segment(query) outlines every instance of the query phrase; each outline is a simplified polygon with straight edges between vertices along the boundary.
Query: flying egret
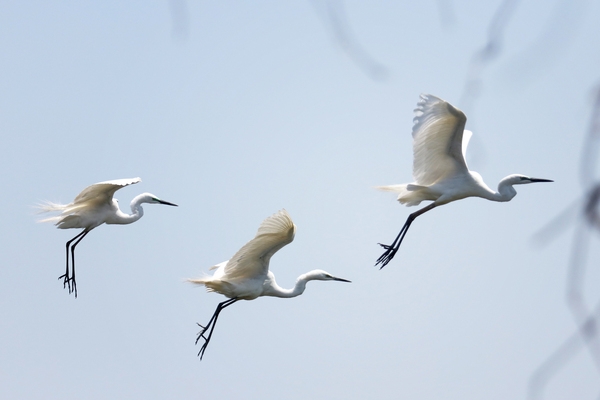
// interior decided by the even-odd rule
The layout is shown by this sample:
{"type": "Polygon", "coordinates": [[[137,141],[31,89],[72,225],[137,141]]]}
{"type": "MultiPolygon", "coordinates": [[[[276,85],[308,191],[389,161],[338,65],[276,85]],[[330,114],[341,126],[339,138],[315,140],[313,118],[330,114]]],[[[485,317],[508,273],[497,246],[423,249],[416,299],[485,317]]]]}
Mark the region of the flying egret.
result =
{"type": "Polygon", "coordinates": [[[177,205],[160,199],[149,193],[140,194],[133,199],[130,205],[133,214],[125,214],[119,209],[118,200],[112,198],[115,192],[123,187],[140,182],[141,178],[132,178],[107,181],[94,184],[86,188],[75,198],[73,202],[65,205],[48,202],[40,206],[42,212],[60,211],[61,215],[41,220],[40,222],[54,222],[59,229],[82,228],[82,231],[66,243],[66,272],[57,279],[63,278],[64,287],[68,287],[70,293],[74,292],[77,298],[77,291],[75,277],[75,261],[74,252],[77,245],[91,230],[104,223],[109,224],[130,224],[140,219],[143,215],[142,203],[161,204],[173,206],[177,205]],[[71,269],[69,269],[69,247],[71,251],[71,269]]]}
{"type": "Polygon", "coordinates": [[[282,209],[262,222],[255,237],[238,250],[231,259],[211,267],[210,270],[216,270],[212,276],[188,280],[193,283],[206,286],[207,290],[217,292],[229,298],[218,305],[213,315],[206,326],[198,324],[201,328],[196,340],[196,345],[202,337],[205,341],[197,355],[202,358],[210,340],[219,315],[223,309],[240,300],[252,300],[262,296],[289,298],[299,296],[304,292],[307,282],[313,280],[351,282],[347,280],[338,278],[322,270],[314,270],[299,276],[293,289],[283,289],[276,283],[274,274],[269,269],[270,258],[280,249],[293,241],[296,227],[286,210],[282,209]],[[206,337],[205,332],[210,329],[206,337]]]}
{"type": "Polygon", "coordinates": [[[379,189],[398,193],[398,201],[408,206],[415,206],[426,200],[434,202],[409,215],[399,234],[391,245],[379,244],[386,250],[378,259],[375,265],[381,264],[380,269],[387,265],[396,254],[412,222],[420,215],[438,206],[469,197],[478,197],[499,202],[508,202],[517,194],[512,185],[540,182],[554,182],[551,180],[534,178],[516,174],[505,177],[498,183],[498,191],[494,191],[485,184],[480,174],[468,169],[465,159],[466,149],[472,133],[465,129],[466,119],[464,113],[447,102],[429,94],[421,94],[415,113],[414,124],[412,132],[413,140],[413,176],[416,181],[412,183],[377,187],[379,189]]]}

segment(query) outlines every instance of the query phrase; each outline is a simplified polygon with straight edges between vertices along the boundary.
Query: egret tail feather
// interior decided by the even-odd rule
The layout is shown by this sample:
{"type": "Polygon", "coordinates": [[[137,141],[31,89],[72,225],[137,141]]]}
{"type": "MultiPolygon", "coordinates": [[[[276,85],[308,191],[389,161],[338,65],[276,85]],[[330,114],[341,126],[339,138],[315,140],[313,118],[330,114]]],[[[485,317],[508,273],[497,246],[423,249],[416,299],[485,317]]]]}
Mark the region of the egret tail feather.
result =
{"type": "Polygon", "coordinates": [[[398,193],[397,201],[407,206],[414,206],[418,205],[425,200],[435,200],[435,197],[431,195],[428,187],[412,183],[408,184],[405,184],[382,186],[375,187],[380,190],[398,193]]]}

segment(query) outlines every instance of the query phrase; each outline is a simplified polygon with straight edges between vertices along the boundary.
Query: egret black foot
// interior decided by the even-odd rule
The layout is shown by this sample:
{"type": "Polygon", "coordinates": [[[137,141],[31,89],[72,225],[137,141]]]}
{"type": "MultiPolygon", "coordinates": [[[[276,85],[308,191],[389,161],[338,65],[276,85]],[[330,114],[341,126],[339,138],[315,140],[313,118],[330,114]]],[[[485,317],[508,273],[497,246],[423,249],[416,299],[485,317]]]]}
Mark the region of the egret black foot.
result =
{"type": "Polygon", "coordinates": [[[198,334],[197,338],[195,342],[196,346],[198,342],[202,337],[206,342],[207,338],[204,335],[205,332],[207,328],[202,325],[198,323],[197,324],[199,327],[200,325],[201,330],[198,334]]]}
{"type": "Polygon", "coordinates": [[[69,280],[66,274],[62,274],[64,275],[59,276],[58,279],[59,280],[63,279],[63,288],[66,288],[67,284],[68,284],[69,280]]]}
{"type": "Polygon", "coordinates": [[[68,276],[64,274],[60,276],[59,275],[58,280],[64,279],[63,280],[63,288],[68,288],[69,294],[74,293],[76,298],[77,296],[76,282],[75,279],[68,276]]]}
{"type": "Polygon", "coordinates": [[[198,358],[199,356],[200,360],[202,360],[204,352],[205,352],[206,346],[206,342],[205,345],[204,344],[198,354],[198,358]]]}
{"type": "Polygon", "coordinates": [[[378,244],[386,250],[377,260],[375,266],[381,264],[380,270],[381,269],[387,265],[393,258],[397,252],[399,248],[400,247],[394,247],[391,245],[387,245],[379,243],[378,244]]]}

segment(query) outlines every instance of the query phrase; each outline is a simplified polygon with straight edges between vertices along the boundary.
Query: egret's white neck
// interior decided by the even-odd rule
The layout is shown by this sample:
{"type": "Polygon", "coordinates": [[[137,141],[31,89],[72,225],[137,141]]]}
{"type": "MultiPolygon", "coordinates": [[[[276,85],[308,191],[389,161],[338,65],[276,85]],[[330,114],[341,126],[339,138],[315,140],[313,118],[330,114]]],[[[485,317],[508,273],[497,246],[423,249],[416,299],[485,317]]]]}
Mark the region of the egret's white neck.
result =
{"type": "Polygon", "coordinates": [[[132,213],[130,214],[123,213],[119,208],[114,218],[110,221],[106,221],[107,224],[129,224],[134,222],[140,219],[144,214],[143,208],[141,207],[141,203],[143,203],[145,198],[145,194],[140,194],[131,201],[130,206],[132,213]]]}
{"type": "Polygon", "coordinates": [[[487,196],[481,196],[490,200],[500,202],[507,202],[516,196],[517,193],[513,186],[514,182],[511,175],[504,178],[499,182],[498,187],[498,191],[489,193],[488,192],[487,196]]]}
{"type": "Polygon", "coordinates": [[[299,276],[294,287],[291,289],[286,289],[279,287],[273,278],[270,286],[263,295],[268,296],[284,298],[289,298],[296,297],[300,295],[305,291],[306,285],[308,281],[312,280],[312,278],[307,277],[307,274],[302,274],[304,275],[299,276]]]}

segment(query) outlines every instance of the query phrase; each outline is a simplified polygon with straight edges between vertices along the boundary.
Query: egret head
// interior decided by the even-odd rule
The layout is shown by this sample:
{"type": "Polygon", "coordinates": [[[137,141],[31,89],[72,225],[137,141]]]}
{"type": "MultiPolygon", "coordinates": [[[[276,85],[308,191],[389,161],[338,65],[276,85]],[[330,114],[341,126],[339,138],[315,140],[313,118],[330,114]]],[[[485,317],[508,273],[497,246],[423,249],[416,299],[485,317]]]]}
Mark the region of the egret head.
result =
{"type": "Polygon", "coordinates": [[[517,174],[513,174],[515,175],[510,175],[509,177],[505,178],[509,184],[513,185],[520,184],[525,184],[541,182],[553,182],[553,180],[543,179],[530,177],[523,175],[517,174]]]}
{"type": "Polygon", "coordinates": [[[140,194],[141,199],[140,203],[160,204],[172,206],[177,206],[176,204],[165,201],[160,199],[156,196],[150,193],[145,193],[141,195],[140,194]]]}
{"type": "Polygon", "coordinates": [[[322,270],[314,270],[304,274],[304,277],[307,281],[310,280],[335,281],[346,282],[351,283],[351,281],[333,276],[327,272],[322,270]]]}

